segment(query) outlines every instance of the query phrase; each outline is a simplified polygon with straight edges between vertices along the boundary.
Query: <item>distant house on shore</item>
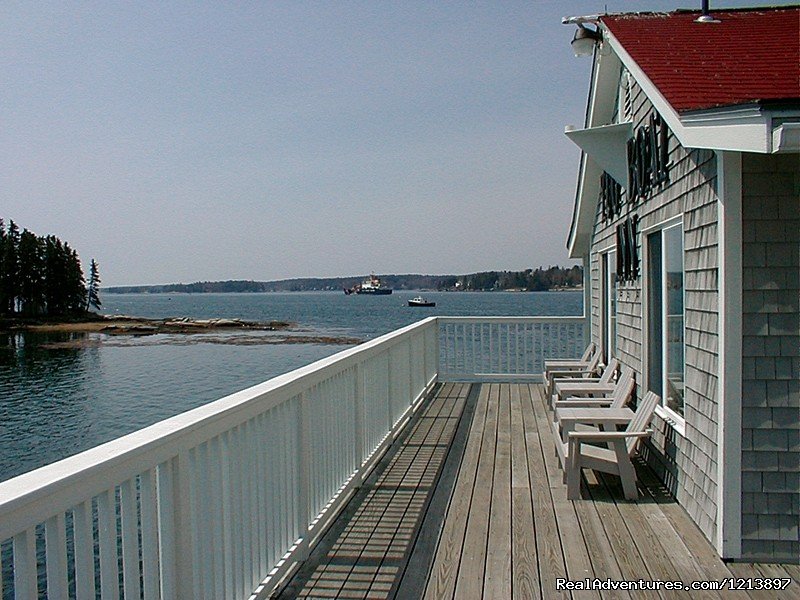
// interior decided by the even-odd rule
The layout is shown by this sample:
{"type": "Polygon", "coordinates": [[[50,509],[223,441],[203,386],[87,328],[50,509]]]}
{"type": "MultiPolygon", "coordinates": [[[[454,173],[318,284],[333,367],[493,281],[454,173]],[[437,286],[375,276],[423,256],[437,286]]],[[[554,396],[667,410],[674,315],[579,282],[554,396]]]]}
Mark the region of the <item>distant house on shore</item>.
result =
{"type": "Polygon", "coordinates": [[[567,135],[583,150],[568,246],[571,258],[583,258],[587,275],[586,295],[592,338],[610,356],[635,369],[639,397],[651,389],[664,399],[658,410],[646,458],[723,558],[797,563],[800,554],[800,6],[715,11],[705,20],[698,12],[646,13],[576,17],[564,21],[578,25],[580,41],[593,43],[593,69],[584,129],[567,129],[567,135]]]}

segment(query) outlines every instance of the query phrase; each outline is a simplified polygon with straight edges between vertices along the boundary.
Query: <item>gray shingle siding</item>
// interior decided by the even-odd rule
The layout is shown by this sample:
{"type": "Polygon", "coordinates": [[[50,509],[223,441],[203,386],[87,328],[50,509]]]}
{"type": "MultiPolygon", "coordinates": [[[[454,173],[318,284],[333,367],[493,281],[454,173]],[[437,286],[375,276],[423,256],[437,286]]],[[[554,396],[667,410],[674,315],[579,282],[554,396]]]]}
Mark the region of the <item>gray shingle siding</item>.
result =
{"type": "Polygon", "coordinates": [[[742,558],[797,561],[800,556],[800,375],[800,183],[798,155],[766,155],[744,154],[743,159],[743,311],[742,488],[742,558]]]}
{"type": "MultiPolygon", "coordinates": [[[[599,252],[614,243],[615,226],[634,213],[640,217],[637,239],[641,259],[644,236],[641,232],[682,214],[684,234],[685,294],[685,437],[678,435],[671,425],[656,416],[653,425],[654,432],[646,456],[665,482],[707,537],[713,541],[716,534],[717,463],[718,365],[718,235],[715,155],[712,151],[684,149],[673,136],[670,141],[670,184],[652,197],[633,206],[625,201],[622,215],[610,222],[604,222],[598,211],[593,236],[591,264],[593,277],[591,314],[593,319],[592,336],[600,342],[601,294],[599,252]]],[[[637,382],[643,382],[643,320],[642,273],[637,281],[619,284],[617,299],[617,358],[636,371],[637,382]]],[[[634,129],[646,123],[654,109],[635,83],[632,90],[634,129]]]]}

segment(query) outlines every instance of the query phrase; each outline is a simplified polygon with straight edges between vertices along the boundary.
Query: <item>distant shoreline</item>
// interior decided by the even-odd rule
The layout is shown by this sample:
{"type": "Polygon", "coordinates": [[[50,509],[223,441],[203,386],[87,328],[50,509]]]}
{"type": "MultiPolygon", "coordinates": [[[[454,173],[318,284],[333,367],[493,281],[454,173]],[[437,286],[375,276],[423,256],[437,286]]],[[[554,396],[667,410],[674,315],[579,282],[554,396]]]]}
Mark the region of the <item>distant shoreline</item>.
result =
{"type": "MultiPolygon", "coordinates": [[[[398,291],[509,291],[513,290],[536,291],[548,291],[554,288],[569,288],[583,284],[583,269],[577,265],[564,268],[557,266],[541,267],[519,271],[489,271],[460,275],[398,274],[376,274],[383,286],[398,291]]],[[[103,293],[111,294],[130,293],[239,293],[337,291],[348,290],[363,282],[364,276],[318,277],[285,279],[266,281],[244,280],[204,281],[155,285],[110,286],[102,289],[103,293]]]]}

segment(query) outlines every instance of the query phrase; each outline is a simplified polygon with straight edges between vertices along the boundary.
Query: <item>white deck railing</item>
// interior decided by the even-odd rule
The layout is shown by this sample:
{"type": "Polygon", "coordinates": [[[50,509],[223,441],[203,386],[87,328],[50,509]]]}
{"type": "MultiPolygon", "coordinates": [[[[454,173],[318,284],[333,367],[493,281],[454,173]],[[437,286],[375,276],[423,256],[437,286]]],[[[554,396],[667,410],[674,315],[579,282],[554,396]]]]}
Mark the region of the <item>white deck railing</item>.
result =
{"type": "Polygon", "coordinates": [[[586,346],[583,317],[439,317],[441,351],[438,378],[448,381],[541,380],[544,359],[566,357],[580,357],[586,346]]]}
{"type": "Polygon", "coordinates": [[[263,597],[296,559],[303,557],[354,487],[358,485],[437,380],[522,377],[527,369],[539,374],[542,356],[578,356],[583,348],[583,318],[470,319],[433,317],[424,320],[282,376],[0,484],[0,574],[0,598],[33,599],[46,592],[49,598],[107,598],[182,599],[263,597]]]}

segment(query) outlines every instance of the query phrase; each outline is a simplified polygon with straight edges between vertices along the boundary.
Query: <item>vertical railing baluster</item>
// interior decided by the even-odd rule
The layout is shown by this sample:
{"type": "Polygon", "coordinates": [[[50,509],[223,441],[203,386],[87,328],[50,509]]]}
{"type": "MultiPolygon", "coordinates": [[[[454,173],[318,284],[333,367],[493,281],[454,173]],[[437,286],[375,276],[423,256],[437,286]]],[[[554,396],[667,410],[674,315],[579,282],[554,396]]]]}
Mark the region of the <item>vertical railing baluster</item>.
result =
{"type": "Polygon", "coordinates": [[[140,582],[138,542],[138,524],[136,500],[136,492],[132,480],[128,479],[120,485],[120,500],[122,543],[123,577],[125,598],[140,598],[140,582]]]}
{"type": "Polygon", "coordinates": [[[243,589],[243,584],[241,568],[242,564],[242,528],[241,524],[242,512],[242,489],[241,466],[242,455],[241,442],[241,425],[232,429],[230,437],[230,451],[231,457],[230,468],[231,490],[231,529],[232,551],[231,555],[233,580],[231,585],[235,595],[239,597],[243,589]]]}
{"type": "Polygon", "coordinates": [[[233,564],[233,543],[231,527],[231,513],[234,509],[231,505],[231,451],[231,431],[226,431],[219,437],[220,493],[220,515],[222,538],[222,544],[219,550],[220,558],[222,562],[222,587],[225,592],[223,597],[232,595],[234,589],[233,564]]]}
{"type": "Polygon", "coordinates": [[[210,534],[213,519],[210,499],[211,477],[209,465],[208,451],[210,442],[206,442],[194,449],[194,476],[196,499],[195,512],[193,519],[196,551],[194,560],[196,572],[199,580],[198,593],[198,598],[211,598],[213,591],[213,557],[212,553],[213,543],[210,534]]]}
{"type": "Polygon", "coordinates": [[[311,439],[309,430],[311,418],[308,394],[304,391],[300,393],[297,429],[298,453],[297,460],[299,480],[299,490],[297,502],[300,522],[302,530],[303,545],[299,552],[300,560],[305,560],[308,556],[308,525],[311,520],[310,507],[311,485],[310,471],[311,465],[311,439]]]}
{"type": "Polygon", "coordinates": [[[252,503],[251,492],[252,494],[251,481],[252,481],[250,439],[250,420],[243,422],[241,429],[241,454],[240,458],[242,478],[242,530],[242,539],[243,557],[241,569],[242,575],[242,588],[245,593],[254,590],[252,555],[252,516],[251,511],[252,503]]]}
{"type": "Polygon", "coordinates": [[[277,520],[277,507],[278,503],[276,497],[278,485],[278,468],[276,463],[278,459],[276,449],[277,433],[276,428],[278,424],[277,409],[273,408],[268,412],[267,429],[265,435],[265,442],[267,459],[265,464],[266,470],[265,477],[267,484],[266,488],[267,492],[266,504],[268,511],[268,528],[267,533],[268,547],[268,565],[274,565],[278,559],[276,546],[279,528],[277,520]]]}
{"type": "Polygon", "coordinates": [[[225,490],[226,482],[224,473],[225,469],[224,463],[226,459],[223,439],[224,433],[211,440],[211,462],[210,466],[212,487],[210,491],[211,502],[213,507],[213,525],[214,585],[214,598],[223,598],[227,588],[226,577],[225,530],[225,511],[224,506],[226,494],[225,490]]]}
{"type": "Polygon", "coordinates": [[[102,493],[97,496],[98,514],[99,552],[100,570],[100,590],[102,598],[119,599],[119,586],[117,542],[116,494],[113,488],[102,493]]]}
{"type": "Polygon", "coordinates": [[[155,492],[155,474],[153,470],[148,470],[141,474],[141,507],[142,541],[143,553],[142,551],[143,591],[145,600],[157,599],[159,586],[158,571],[158,554],[156,550],[159,544],[158,540],[157,511],[155,492]]]}
{"type": "MultiPolygon", "coordinates": [[[[45,527],[47,592],[48,598],[66,598],[68,594],[67,565],[67,550],[65,516],[60,511],[57,515],[47,520],[45,527]]],[[[0,563],[0,598],[3,598],[2,583],[2,566],[0,563]]]]}
{"type": "Polygon", "coordinates": [[[15,600],[38,600],[37,581],[36,542],[35,528],[33,527],[14,536],[13,541],[14,587],[15,600]]]}
{"type": "Polygon", "coordinates": [[[91,500],[78,504],[73,510],[73,530],[75,565],[76,593],[78,598],[95,598],[95,575],[94,564],[92,519],[91,500]]]}

